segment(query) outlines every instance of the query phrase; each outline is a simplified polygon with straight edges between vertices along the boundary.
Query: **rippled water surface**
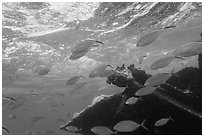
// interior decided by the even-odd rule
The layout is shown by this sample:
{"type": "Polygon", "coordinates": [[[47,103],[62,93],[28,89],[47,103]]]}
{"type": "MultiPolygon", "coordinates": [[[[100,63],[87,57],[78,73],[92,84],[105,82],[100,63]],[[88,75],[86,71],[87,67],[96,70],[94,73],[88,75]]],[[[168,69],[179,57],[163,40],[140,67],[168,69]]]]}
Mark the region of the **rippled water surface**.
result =
{"type": "MultiPolygon", "coordinates": [[[[16,103],[3,100],[3,110],[2,125],[6,127],[10,132],[9,134],[69,134],[69,133],[59,130],[59,126],[70,120],[75,112],[79,112],[92,103],[93,98],[102,94],[111,94],[121,92],[125,89],[107,86],[106,82],[106,78],[81,78],[77,83],[71,86],[66,85],[66,81],[73,76],[81,75],[88,77],[89,73],[98,65],[104,63],[108,63],[115,67],[123,64],[127,65],[134,64],[151,74],[159,73],[155,70],[150,70],[151,63],[173,49],[191,41],[199,41],[202,30],[202,3],[193,2],[185,3],[163,3],[143,2],[133,3],[129,2],[119,3],[68,3],[19,2],[2,3],[2,90],[3,96],[9,96],[16,99],[16,103]],[[70,60],[71,50],[76,44],[85,39],[95,39],[104,42],[104,44],[93,48],[82,58],[75,60],[70,60]],[[162,32],[162,35],[153,43],[145,47],[137,47],[136,44],[141,36],[159,28],[174,25],[177,27],[162,32]],[[51,71],[46,75],[39,75],[34,71],[41,66],[48,68],[51,71]],[[149,55],[143,61],[139,66],[139,57],[145,54],[149,55]],[[36,116],[42,117],[33,122],[32,119],[36,116]]],[[[161,72],[170,72],[174,66],[176,72],[184,67],[181,61],[175,60],[169,66],[158,71],[161,72]]],[[[185,63],[189,66],[198,67],[196,56],[187,59],[185,63]]],[[[7,134],[4,130],[2,134],[7,134]]]]}

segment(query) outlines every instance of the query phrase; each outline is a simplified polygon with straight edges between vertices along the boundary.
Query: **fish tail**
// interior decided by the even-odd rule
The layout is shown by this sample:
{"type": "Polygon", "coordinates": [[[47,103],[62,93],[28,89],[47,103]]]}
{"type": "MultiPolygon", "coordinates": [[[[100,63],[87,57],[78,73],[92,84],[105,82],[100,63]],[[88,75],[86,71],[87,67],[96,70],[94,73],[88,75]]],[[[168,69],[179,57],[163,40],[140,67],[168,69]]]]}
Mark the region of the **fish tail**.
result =
{"type": "Polygon", "coordinates": [[[141,95],[138,99],[138,100],[143,101],[143,98],[142,100],[141,95]]]}
{"type": "Polygon", "coordinates": [[[105,43],[97,40],[94,41],[101,44],[103,44],[105,43]]]}
{"type": "Polygon", "coordinates": [[[171,114],[169,117],[169,120],[175,121],[174,118],[173,120],[171,114]]]}
{"type": "Polygon", "coordinates": [[[110,68],[114,68],[112,65],[108,64],[107,66],[112,67],[110,68]]]}
{"type": "Polygon", "coordinates": [[[174,28],[178,26],[174,25],[170,25],[172,26],[167,26],[162,29],[165,29],[174,28]]]}
{"type": "Polygon", "coordinates": [[[146,121],[146,119],[144,119],[140,126],[146,130],[148,131],[150,130],[146,127],[144,125],[146,121]]]}
{"type": "Polygon", "coordinates": [[[175,58],[185,60],[185,58],[178,56],[173,57],[175,58]]]}

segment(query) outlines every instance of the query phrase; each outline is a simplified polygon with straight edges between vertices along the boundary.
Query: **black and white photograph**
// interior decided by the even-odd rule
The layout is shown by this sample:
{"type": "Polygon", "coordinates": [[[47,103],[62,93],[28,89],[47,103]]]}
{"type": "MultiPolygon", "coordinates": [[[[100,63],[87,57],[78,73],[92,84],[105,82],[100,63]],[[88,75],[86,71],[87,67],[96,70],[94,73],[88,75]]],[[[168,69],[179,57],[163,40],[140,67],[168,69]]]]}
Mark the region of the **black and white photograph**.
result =
{"type": "Polygon", "coordinates": [[[141,1],[126,1],[116,2],[100,1],[34,2],[25,1],[19,2],[1,2],[2,10],[2,82],[2,135],[202,135],[202,1],[165,2],[159,1],[145,2],[141,1]]]}

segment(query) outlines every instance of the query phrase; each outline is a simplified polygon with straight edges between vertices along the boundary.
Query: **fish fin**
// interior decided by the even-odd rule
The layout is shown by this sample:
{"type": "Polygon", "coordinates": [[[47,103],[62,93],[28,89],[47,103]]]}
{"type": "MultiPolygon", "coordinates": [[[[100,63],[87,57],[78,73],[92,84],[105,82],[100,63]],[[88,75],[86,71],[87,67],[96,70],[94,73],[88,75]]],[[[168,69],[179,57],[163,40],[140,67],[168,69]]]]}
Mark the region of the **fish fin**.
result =
{"type": "Polygon", "coordinates": [[[94,41],[101,44],[103,44],[105,43],[97,40],[94,41]]]}
{"type": "Polygon", "coordinates": [[[175,58],[185,60],[185,58],[178,56],[173,57],[175,58]]]}
{"type": "Polygon", "coordinates": [[[148,131],[150,130],[144,126],[144,125],[146,121],[146,119],[144,119],[142,123],[140,125],[141,127],[148,131]]]}
{"type": "Polygon", "coordinates": [[[97,44],[95,44],[91,47],[96,47],[100,45],[97,44]]]}
{"type": "Polygon", "coordinates": [[[175,25],[170,25],[172,26],[167,26],[161,29],[166,29],[178,27],[175,25]]]}
{"type": "Polygon", "coordinates": [[[175,121],[174,118],[173,120],[171,114],[169,117],[169,120],[175,121]]]}
{"type": "Polygon", "coordinates": [[[114,68],[112,65],[108,64],[107,66],[112,67],[110,68],[114,68]]]}

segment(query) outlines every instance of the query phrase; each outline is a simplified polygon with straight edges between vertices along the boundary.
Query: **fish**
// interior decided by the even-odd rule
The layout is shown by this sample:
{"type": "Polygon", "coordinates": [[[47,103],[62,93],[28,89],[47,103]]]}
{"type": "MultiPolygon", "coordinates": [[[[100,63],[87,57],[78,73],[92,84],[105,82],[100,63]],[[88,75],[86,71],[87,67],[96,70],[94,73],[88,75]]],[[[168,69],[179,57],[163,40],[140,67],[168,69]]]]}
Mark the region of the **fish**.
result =
{"type": "Polygon", "coordinates": [[[140,89],[135,93],[135,96],[143,96],[148,95],[154,92],[157,88],[158,87],[144,87],[140,89]]]}
{"type": "Polygon", "coordinates": [[[124,120],[126,121],[122,121],[118,123],[113,127],[116,131],[123,132],[131,132],[139,128],[139,127],[143,127],[144,129],[148,130],[144,125],[145,120],[140,124],[137,123],[133,121],[129,120],[124,120]]]}
{"type": "Polygon", "coordinates": [[[11,97],[4,96],[1,98],[5,99],[15,102],[17,101],[15,99],[11,97]]]}
{"type": "Polygon", "coordinates": [[[109,87],[110,87],[110,85],[106,85],[101,87],[98,89],[100,91],[105,89],[109,87]]]}
{"type": "Polygon", "coordinates": [[[150,67],[151,70],[155,70],[163,68],[169,65],[174,59],[174,58],[178,58],[184,60],[186,60],[180,57],[170,56],[166,56],[164,57],[163,57],[153,63],[150,67]]]}
{"type": "Polygon", "coordinates": [[[89,52],[87,51],[82,52],[77,54],[72,53],[69,59],[72,60],[76,60],[82,57],[87,53],[89,52]]]}
{"type": "Polygon", "coordinates": [[[78,132],[80,130],[75,126],[69,126],[65,128],[67,129],[66,130],[70,132],[78,132]]]}
{"type": "Polygon", "coordinates": [[[35,125],[33,124],[41,120],[45,120],[47,119],[43,116],[33,116],[31,119],[31,126],[35,125]]]}
{"type": "Polygon", "coordinates": [[[103,70],[105,71],[100,74],[99,73],[99,77],[107,77],[117,72],[114,70],[103,70]]]}
{"type": "Polygon", "coordinates": [[[76,83],[81,77],[85,77],[83,76],[73,76],[75,77],[71,77],[68,81],[67,79],[66,85],[72,85],[76,83]]]}
{"type": "Polygon", "coordinates": [[[96,40],[85,40],[80,42],[70,51],[74,54],[78,54],[83,52],[86,51],[88,52],[92,47],[99,46],[101,44],[105,44],[103,42],[96,40]]]}
{"type": "Polygon", "coordinates": [[[162,126],[168,123],[169,120],[174,120],[170,117],[168,118],[163,118],[155,122],[155,126],[162,126]]]}
{"type": "Polygon", "coordinates": [[[166,29],[172,28],[177,26],[172,26],[174,25],[170,26],[169,26],[156,30],[145,35],[140,38],[137,43],[137,47],[143,47],[148,45],[152,43],[158,39],[162,32],[166,29]]]}
{"type": "Polygon", "coordinates": [[[160,73],[158,74],[157,74],[153,76],[146,80],[144,86],[148,87],[152,87],[157,86],[166,82],[172,75],[171,73],[160,73]]]}
{"type": "Polygon", "coordinates": [[[137,47],[143,47],[148,45],[152,43],[158,39],[158,38],[162,32],[162,30],[156,30],[152,32],[145,35],[141,37],[137,43],[137,47]]]}
{"type": "Polygon", "coordinates": [[[108,65],[106,64],[102,64],[100,65],[90,72],[92,73],[89,74],[89,78],[93,78],[98,76],[103,75],[104,72],[108,66],[111,67],[112,67],[109,63],[108,65]]]}
{"type": "Polygon", "coordinates": [[[114,133],[113,131],[112,131],[108,128],[104,126],[96,126],[92,128],[91,129],[91,130],[94,134],[99,135],[110,135],[114,133]]]}
{"type": "Polygon", "coordinates": [[[98,90],[101,91],[112,93],[119,93],[124,91],[126,87],[120,87],[110,84],[106,84],[108,85],[105,85],[99,88],[98,90]]]}
{"type": "Polygon", "coordinates": [[[202,42],[192,42],[185,44],[179,48],[174,51],[175,56],[184,57],[189,57],[201,54],[202,52],[202,42]]]}
{"type": "Polygon", "coordinates": [[[10,133],[8,129],[6,127],[2,126],[2,130],[8,133],[10,133]]]}
{"type": "Polygon", "coordinates": [[[132,105],[136,103],[137,103],[138,100],[142,100],[141,99],[136,97],[132,97],[128,99],[127,99],[125,103],[127,105],[132,105]]]}

